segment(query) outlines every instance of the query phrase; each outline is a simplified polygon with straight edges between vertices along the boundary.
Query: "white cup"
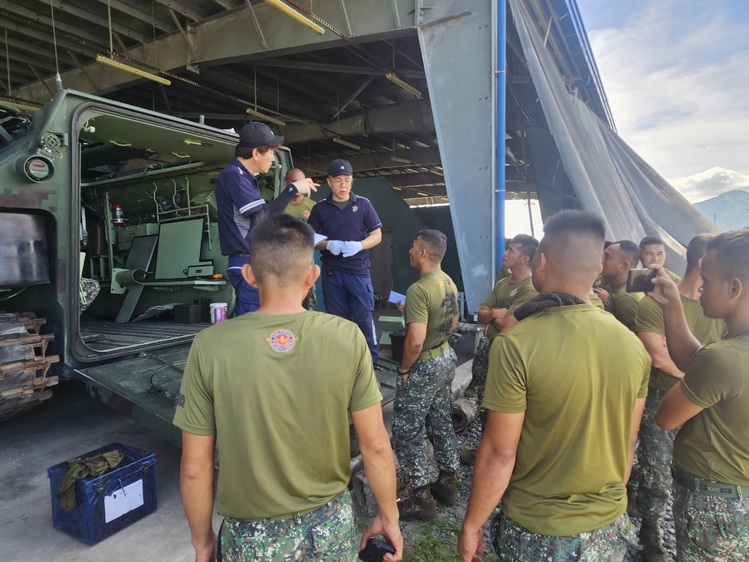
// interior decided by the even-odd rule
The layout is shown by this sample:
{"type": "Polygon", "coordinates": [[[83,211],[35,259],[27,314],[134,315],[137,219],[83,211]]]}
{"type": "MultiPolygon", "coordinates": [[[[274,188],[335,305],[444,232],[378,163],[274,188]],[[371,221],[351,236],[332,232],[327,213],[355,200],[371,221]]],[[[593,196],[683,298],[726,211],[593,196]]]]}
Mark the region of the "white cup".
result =
{"type": "Polygon", "coordinates": [[[210,303],[210,313],[211,323],[214,324],[222,322],[227,319],[228,303],[210,303]]]}

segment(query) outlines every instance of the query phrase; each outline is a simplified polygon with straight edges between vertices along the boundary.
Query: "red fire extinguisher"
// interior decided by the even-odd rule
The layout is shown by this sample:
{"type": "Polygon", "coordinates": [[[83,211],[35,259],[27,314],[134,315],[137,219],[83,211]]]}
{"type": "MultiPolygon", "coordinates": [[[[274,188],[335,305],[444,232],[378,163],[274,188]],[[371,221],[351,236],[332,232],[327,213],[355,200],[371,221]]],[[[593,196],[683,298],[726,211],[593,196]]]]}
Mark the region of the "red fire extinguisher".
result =
{"type": "Polygon", "coordinates": [[[122,205],[118,203],[113,203],[112,207],[113,227],[118,228],[123,227],[125,223],[124,211],[122,205]]]}

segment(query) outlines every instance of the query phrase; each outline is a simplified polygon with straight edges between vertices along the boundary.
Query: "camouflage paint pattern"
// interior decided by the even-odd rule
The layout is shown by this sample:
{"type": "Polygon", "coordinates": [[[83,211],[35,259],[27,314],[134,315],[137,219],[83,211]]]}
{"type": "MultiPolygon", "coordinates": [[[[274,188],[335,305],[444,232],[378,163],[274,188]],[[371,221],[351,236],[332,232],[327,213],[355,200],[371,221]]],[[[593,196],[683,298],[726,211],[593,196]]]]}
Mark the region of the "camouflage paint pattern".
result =
{"type": "Polygon", "coordinates": [[[87,278],[80,278],[80,293],[79,312],[83,312],[91,304],[98,294],[100,290],[99,282],[93,279],[87,278]]]}
{"type": "Polygon", "coordinates": [[[665,515],[667,505],[673,480],[670,469],[673,458],[673,448],[676,431],[664,431],[656,425],[654,418],[659,402],[668,391],[649,388],[639,432],[639,441],[636,454],[638,467],[637,479],[639,486],[637,494],[636,505],[637,510],[643,518],[652,519],[658,519],[665,515]]]}
{"type": "Polygon", "coordinates": [[[676,532],[677,562],[700,562],[708,560],[714,562],[733,562],[749,560],[749,498],[736,499],[713,496],[690,491],[674,483],[673,490],[674,499],[673,510],[676,532]]]}
{"type": "Polygon", "coordinates": [[[219,534],[219,562],[252,562],[261,560],[267,562],[284,562],[316,560],[334,562],[356,560],[358,549],[357,534],[349,490],[345,490],[341,495],[325,505],[305,514],[297,515],[281,520],[241,521],[226,517],[223,522],[219,534]]]}
{"type": "Polygon", "coordinates": [[[510,519],[506,518],[500,511],[492,521],[490,534],[493,548],[501,562],[567,562],[571,561],[592,562],[611,562],[623,560],[628,548],[638,549],[635,529],[625,513],[620,519],[599,529],[572,536],[562,537],[534,534],[510,519]]]}
{"type": "Polygon", "coordinates": [[[395,452],[412,488],[421,488],[431,483],[427,458],[428,453],[425,432],[433,446],[436,463],[441,470],[456,471],[458,467],[457,443],[451,417],[452,405],[451,383],[454,377],[457,359],[454,351],[450,348],[441,355],[425,360],[416,361],[406,382],[397,377],[392,436],[395,452]]]}

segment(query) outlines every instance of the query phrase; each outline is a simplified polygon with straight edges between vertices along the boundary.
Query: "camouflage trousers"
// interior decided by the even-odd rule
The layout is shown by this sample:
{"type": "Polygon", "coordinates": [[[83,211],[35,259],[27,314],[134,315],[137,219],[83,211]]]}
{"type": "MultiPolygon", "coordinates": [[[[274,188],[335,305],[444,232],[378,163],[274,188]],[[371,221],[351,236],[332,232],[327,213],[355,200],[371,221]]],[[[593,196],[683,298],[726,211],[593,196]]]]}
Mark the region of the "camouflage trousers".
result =
{"type": "Polygon", "coordinates": [[[572,536],[561,537],[535,534],[503,515],[501,511],[495,516],[491,526],[491,542],[500,562],[570,562],[574,561],[589,562],[610,562],[623,560],[629,546],[637,547],[637,539],[635,530],[626,513],[618,520],[599,529],[572,536]]]}
{"type": "Polygon", "coordinates": [[[358,545],[356,541],[357,534],[349,490],[345,490],[341,495],[315,510],[280,520],[242,521],[226,517],[222,523],[219,533],[219,553],[216,562],[283,562],[316,560],[330,562],[353,561],[357,559],[358,545]]]}
{"type": "Polygon", "coordinates": [[[479,341],[477,348],[474,354],[472,366],[472,383],[476,389],[477,400],[477,404],[480,408],[483,400],[488,369],[489,351],[493,340],[486,336],[482,336],[479,341]]]}
{"type": "Polygon", "coordinates": [[[440,356],[415,362],[407,381],[403,381],[397,376],[392,435],[395,452],[412,488],[420,488],[428,485],[431,480],[429,472],[427,444],[425,438],[425,431],[433,446],[435,460],[440,469],[454,472],[458,467],[457,443],[451,417],[452,409],[451,383],[454,377],[457,359],[454,351],[450,348],[440,356]]]}
{"type": "Polygon", "coordinates": [[[673,448],[676,431],[666,431],[658,427],[655,422],[654,417],[659,403],[667,391],[649,388],[639,432],[639,441],[637,450],[638,468],[638,489],[636,503],[637,509],[643,518],[656,519],[663,517],[665,513],[673,480],[670,469],[673,456],[673,448]]]}
{"type": "Polygon", "coordinates": [[[723,498],[694,492],[674,483],[673,490],[674,499],[673,507],[676,535],[677,557],[678,562],[732,562],[749,560],[749,496],[742,499],[723,498]]]}

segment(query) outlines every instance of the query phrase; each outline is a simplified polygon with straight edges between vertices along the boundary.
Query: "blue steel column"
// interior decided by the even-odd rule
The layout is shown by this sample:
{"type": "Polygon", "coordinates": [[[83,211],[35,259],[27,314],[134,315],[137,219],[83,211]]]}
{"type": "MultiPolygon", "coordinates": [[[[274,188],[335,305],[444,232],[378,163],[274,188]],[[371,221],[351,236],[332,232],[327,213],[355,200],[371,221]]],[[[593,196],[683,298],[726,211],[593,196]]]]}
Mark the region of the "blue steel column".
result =
{"type": "Polygon", "coordinates": [[[494,20],[495,26],[493,36],[496,42],[495,79],[495,145],[496,149],[495,156],[495,221],[494,225],[495,241],[495,276],[502,263],[502,257],[505,247],[505,201],[506,197],[505,172],[506,144],[505,133],[506,125],[506,0],[497,0],[493,4],[496,11],[494,20]]]}

